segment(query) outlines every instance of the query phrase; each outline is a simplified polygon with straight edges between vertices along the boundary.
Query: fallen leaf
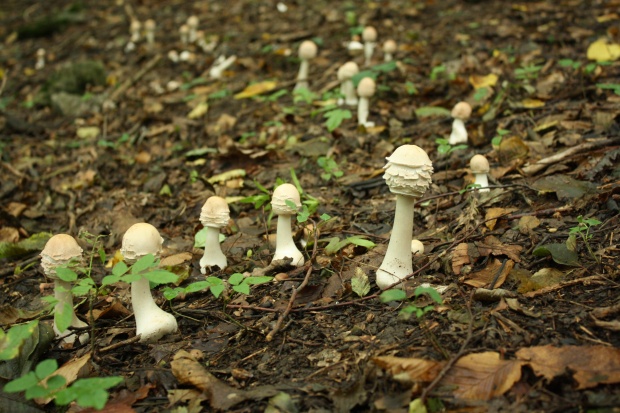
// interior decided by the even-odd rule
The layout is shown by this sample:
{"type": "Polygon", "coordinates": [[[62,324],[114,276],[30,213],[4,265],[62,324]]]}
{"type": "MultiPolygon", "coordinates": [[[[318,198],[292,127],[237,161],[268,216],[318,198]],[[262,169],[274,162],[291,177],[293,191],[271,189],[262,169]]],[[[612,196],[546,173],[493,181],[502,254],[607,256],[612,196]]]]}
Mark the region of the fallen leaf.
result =
{"type": "Polygon", "coordinates": [[[575,266],[579,266],[578,257],[577,253],[568,249],[565,243],[553,243],[540,246],[533,251],[533,255],[538,257],[542,257],[551,256],[554,262],[563,265],[575,266]]]}
{"type": "Polygon", "coordinates": [[[390,356],[382,356],[380,357],[375,357],[372,359],[375,364],[385,370],[396,378],[399,377],[407,376],[410,381],[417,382],[429,382],[433,380],[441,370],[444,363],[435,361],[418,358],[406,358],[390,356]]]}
{"type": "Polygon", "coordinates": [[[187,116],[188,119],[197,119],[202,117],[207,113],[209,106],[207,102],[201,102],[191,110],[189,114],[187,116]]]}
{"type": "Polygon", "coordinates": [[[455,247],[454,251],[452,255],[452,266],[453,272],[457,275],[459,275],[463,266],[470,263],[470,257],[468,251],[470,246],[466,243],[461,243],[455,247]]]}
{"type": "Polygon", "coordinates": [[[566,274],[558,269],[550,268],[542,268],[531,276],[530,280],[536,285],[536,289],[540,289],[546,287],[558,284],[566,278],[566,274]]]}
{"type": "Polygon", "coordinates": [[[521,360],[529,364],[536,374],[544,377],[549,380],[569,372],[578,384],[577,389],[584,389],[594,387],[602,383],[610,384],[620,382],[620,349],[603,346],[572,346],[556,347],[551,345],[522,348],[515,355],[521,360]]]}
{"type": "Polygon", "coordinates": [[[485,224],[490,230],[494,229],[497,222],[497,218],[510,213],[519,210],[516,208],[487,208],[485,216],[485,224]]]}
{"type": "Polygon", "coordinates": [[[356,267],[354,275],[351,280],[351,285],[352,289],[359,297],[363,297],[369,293],[370,289],[370,284],[369,279],[366,273],[360,267],[356,267]]]}
{"type": "Polygon", "coordinates": [[[234,95],[234,99],[242,99],[251,97],[265,93],[272,90],[276,88],[278,82],[272,81],[262,81],[264,82],[255,83],[248,86],[242,91],[234,95]]]}
{"type": "Polygon", "coordinates": [[[479,271],[473,272],[465,277],[463,281],[464,284],[474,287],[481,287],[488,286],[497,276],[497,280],[494,287],[500,287],[505,282],[506,278],[514,266],[514,261],[507,259],[504,265],[497,259],[492,260],[485,268],[479,271]]]}
{"type": "Polygon", "coordinates": [[[500,240],[494,236],[488,236],[481,242],[474,242],[481,256],[487,256],[491,254],[495,256],[500,255],[504,255],[508,257],[512,260],[516,262],[520,262],[520,253],[523,247],[519,245],[502,244],[500,240]]]}
{"type": "Polygon", "coordinates": [[[77,137],[82,139],[91,140],[95,139],[100,135],[101,131],[99,127],[95,126],[84,126],[86,127],[81,127],[77,129],[76,133],[77,137]]]}
{"type": "Polygon", "coordinates": [[[531,233],[533,229],[534,229],[540,225],[540,221],[537,217],[533,216],[524,216],[520,218],[518,223],[519,233],[526,235],[531,233]]]}
{"type": "Polygon", "coordinates": [[[496,85],[498,80],[498,76],[493,73],[485,76],[473,75],[470,76],[469,79],[470,84],[475,88],[473,89],[479,89],[487,87],[491,87],[496,85]]]}
{"type": "Polygon", "coordinates": [[[525,98],[527,99],[522,100],[521,103],[523,108],[530,109],[540,108],[545,106],[545,102],[541,100],[537,99],[525,98]]]}
{"type": "Polygon", "coordinates": [[[545,176],[533,183],[532,187],[539,191],[541,193],[555,192],[559,200],[574,198],[578,198],[588,193],[592,193],[595,189],[596,185],[590,182],[584,181],[579,181],[567,175],[557,174],[545,176]]]}
{"type": "Polygon", "coordinates": [[[498,151],[498,155],[500,160],[504,165],[509,163],[513,160],[522,158],[526,157],[529,152],[528,146],[518,137],[513,136],[503,139],[500,144],[498,151]]]}
{"type": "MultiPolygon", "coordinates": [[[[87,375],[82,370],[83,368],[88,369],[86,366],[91,357],[91,353],[88,353],[78,358],[70,360],[64,364],[53,373],[53,375],[59,375],[65,378],[67,387],[80,377],[83,377],[87,375]]],[[[48,398],[37,398],[33,399],[40,404],[45,404],[49,403],[53,399],[50,397],[48,398]]]]}
{"type": "Polygon", "coordinates": [[[416,117],[429,117],[433,116],[450,117],[450,110],[446,109],[442,107],[437,107],[428,106],[424,107],[421,107],[415,110],[416,117]]]}
{"type": "Polygon", "coordinates": [[[609,43],[606,39],[600,39],[590,44],[587,50],[587,58],[590,60],[594,60],[599,62],[604,61],[612,61],[617,60],[620,56],[620,44],[613,43],[609,43]]]}

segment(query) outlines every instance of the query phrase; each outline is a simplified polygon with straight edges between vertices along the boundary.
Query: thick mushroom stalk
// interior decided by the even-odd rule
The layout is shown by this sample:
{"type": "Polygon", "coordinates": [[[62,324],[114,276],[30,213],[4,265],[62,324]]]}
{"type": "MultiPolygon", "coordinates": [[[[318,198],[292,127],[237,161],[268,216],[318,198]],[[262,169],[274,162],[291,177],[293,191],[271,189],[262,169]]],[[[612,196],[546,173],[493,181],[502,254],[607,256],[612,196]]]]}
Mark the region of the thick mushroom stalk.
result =
{"type": "Polygon", "coordinates": [[[372,57],[376,43],[377,37],[377,33],[375,28],[371,26],[364,27],[362,34],[362,38],[364,42],[364,48],[365,66],[370,66],[372,57]]]}
{"type": "Polygon", "coordinates": [[[474,155],[470,161],[470,168],[475,177],[474,185],[480,185],[479,192],[490,192],[488,181],[488,174],[490,171],[490,167],[488,161],[485,156],[478,154],[474,155]]]}
{"type": "Polygon", "coordinates": [[[370,99],[374,94],[376,89],[376,84],[372,78],[367,77],[360,80],[357,89],[357,93],[359,97],[358,106],[358,125],[366,127],[372,127],[375,125],[374,122],[368,122],[370,99]]]}
{"type": "MultiPolygon", "coordinates": [[[[73,308],[73,296],[71,292],[71,284],[59,278],[56,271],[58,267],[70,265],[72,263],[81,262],[82,258],[82,249],[71,235],[63,234],[57,234],[50,238],[41,253],[41,264],[43,271],[47,277],[54,280],[55,287],[54,294],[57,301],[54,312],[59,313],[66,311],[71,311],[71,320],[70,327],[79,328],[83,328],[89,326],[77,318],[73,308]]],[[[76,334],[68,334],[68,329],[60,332],[55,319],[54,321],[53,328],[57,338],[62,338],[62,342],[68,344],[74,344],[77,338],[76,334]]],[[[81,343],[86,343],[89,339],[89,333],[83,333],[78,336],[81,343]]]]}
{"type": "Polygon", "coordinates": [[[354,84],[352,78],[355,75],[359,72],[359,67],[355,62],[351,61],[345,63],[338,69],[337,76],[340,82],[340,92],[345,98],[338,98],[338,105],[342,105],[345,104],[349,106],[355,106],[358,104],[358,100],[354,84]]]}
{"type": "Polygon", "coordinates": [[[222,252],[219,240],[220,228],[225,227],[228,223],[230,218],[228,205],[225,199],[217,196],[211,196],[205,203],[201,211],[200,220],[202,224],[206,227],[206,232],[205,249],[204,254],[200,261],[201,274],[206,274],[207,267],[212,267],[216,266],[222,269],[227,268],[227,258],[222,252]]]}
{"type": "Polygon", "coordinates": [[[299,192],[295,186],[291,184],[282,184],[275,189],[273,195],[271,204],[274,212],[278,217],[276,239],[276,249],[274,255],[273,260],[280,260],[286,258],[292,258],[291,264],[295,266],[301,266],[305,263],[303,255],[296,246],[293,239],[291,227],[292,216],[296,214],[298,209],[301,205],[299,192]]]}
{"type": "Polygon", "coordinates": [[[315,43],[309,40],[305,40],[307,41],[302,42],[299,48],[300,67],[297,78],[297,82],[294,89],[307,88],[309,87],[308,79],[309,73],[309,60],[317,56],[318,49],[315,43]]]}
{"type": "Polygon", "coordinates": [[[466,102],[458,102],[451,111],[451,115],[454,119],[452,126],[452,130],[449,139],[449,144],[452,145],[462,144],[466,144],[468,139],[468,134],[464,122],[470,117],[472,109],[470,105],[466,102]]]}
{"type": "MultiPolygon", "coordinates": [[[[148,279],[143,277],[131,283],[131,293],[133,310],[136,321],[136,335],[141,335],[140,342],[152,342],[156,341],[166,334],[176,332],[178,328],[177,322],[173,315],[161,310],[157,305],[152,297],[148,279]]],[[[157,258],[161,252],[163,241],[156,228],[146,223],[138,223],[130,227],[124,235],[122,243],[121,252],[127,263],[132,264],[146,255],[151,254],[157,258]]]]}
{"type": "MultiPolygon", "coordinates": [[[[415,198],[421,197],[431,184],[431,175],[433,171],[432,164],[425,151],[415,145],[404,145],[396,149],[392,156],[387,158],[388,162],[384,168],[385,170],[384,178],[392,193],[396,193],[396,207],[393,227],[385,257],[376,275],[376,283],[381,289],[385,289],[403,279],[413,272],[411,243],[412,239],[415,198]]],[[[404,287],[400,283],[399,288],[404,287]]]]}

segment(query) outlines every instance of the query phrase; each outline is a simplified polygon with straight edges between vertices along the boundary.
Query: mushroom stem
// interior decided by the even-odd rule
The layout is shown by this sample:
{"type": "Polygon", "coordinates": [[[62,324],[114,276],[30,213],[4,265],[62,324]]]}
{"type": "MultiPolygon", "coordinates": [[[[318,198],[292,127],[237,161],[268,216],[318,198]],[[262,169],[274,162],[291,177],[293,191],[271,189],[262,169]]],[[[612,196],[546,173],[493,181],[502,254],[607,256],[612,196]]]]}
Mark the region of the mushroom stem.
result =
{"type": "MultiPolygon", "coordinates": [[[[54,298],[58,301],[54,308],[55,313],[61,313],[66,309],[70,309],[72,321],[71,322],[70,327],[81,328],[89,326],[88,325],[76,317],[73,307],[73,296],[71,290],[71,285],[69,282],[58,279],[54,279],[54,298]]],[[[54,321],[53,328],[57,337],[64,336],[61,340],[65,343],[72,344],[76,341],[76,334],[70,334],[66,336],[68,330],[61,331],[57,328],[56,321],[54,321]]],[[[85,344],[89,339],[89,333],[84,333],[79,336],[80,343],[85,344]]]]}
{"type": "Polygon", "coordinates": [[[221,250],[219,239],[219,229],[214,227],[207,226],[206,230],[205,249],[204,254],[200,261],[201,273],[206,275],[206,267],[218,266],[220,269],[224,269],[227,265],[227,259],[221,250]]]}
{"type": "Polygon", "coordinates": [[[300,64],[299,73],[298,71],[297,81],[296,85],[294,89],[307,88],[309,87],[308,80],[309,65],[309,61],[306,59],[302,59],[300,64]]]}
{"type": "Polygon", "coordinates": [[[373,42],[365,41],[364,46],[365,66],[370,66],[372,57],[374,51],[375,43],[373,42]]]}
{"type": "Polygon", "coordinates": [[[413,272],[412,260],[411,243],[413,229],[414,209],[415,197],[397,194],[396,199],[395,217],[391,235],[385,257],[376,275],[376,280],[377,284],[381,289],[385,289],[413,272]]]}
{"type": "Polygon", "coordinates": [[[161,310],[157,305],[152,297],[148,279],[143,277],[131,283],[131,291],[132,303],[136,324],[136,334],[141,336],[140,342],[153,341],[157,340],[167,333],[175,332],[177,328],[176,320],[173,315],[161,310]]]}
{"type": "Polygon", "coordinates": [[[342,82],[340,87],[340,91],[343,96],[344,94],[344,99],[339,100],[339,105],[345,104],[349,106],[354,106],[358,104],[358,99],[355,92],[355,87],[352,80],[348,79],[342,82]]]}
{"type": "Polygon", "coordinates": [[[287,258],[293,258],[291,265],[300,266],[304,264],[304,258],[302,253],[297,248],[294,243],[291,227],[291,219],[292,215],[284,214],[279,214],[277,222],[276,245],[276,250],[273,258],[274,260],[287,258]]]}
{"type": "Polygon", "coordinates": [[[463,120],[459,119],[454,119],[452,126],[452,131],[449,138],[449,144],[452,145],[467,143],[468,134],[463,120]]]}
{"type": "Polygon", "coordinates": [[[366,127],[370,127],[374,126],[374,122],[368,122],[369,108],[369,98],[365,97],[360,97],[358,101],[358,125],[362,125],[366,127]]]}
{"type": "Polygon", "coordinates": [[[481,187],[477,190],[480,192],[489,192],[490,190],[488,187],[488,177],[486,173],[475,173],[474,175],[475,179],[474,184],[479,185],[481,187]]]}

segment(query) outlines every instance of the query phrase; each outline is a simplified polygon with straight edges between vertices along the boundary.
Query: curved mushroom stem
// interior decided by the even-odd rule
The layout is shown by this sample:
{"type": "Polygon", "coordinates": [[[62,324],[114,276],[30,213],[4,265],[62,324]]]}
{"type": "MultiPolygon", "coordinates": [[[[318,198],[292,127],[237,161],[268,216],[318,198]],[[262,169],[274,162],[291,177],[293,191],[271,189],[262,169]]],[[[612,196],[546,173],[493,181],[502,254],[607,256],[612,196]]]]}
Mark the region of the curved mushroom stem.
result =
{"type": "MultiPolygon", "coordinates": [[[[58,301],[54,309],[55,313],[60,313],[66,310],[70,310],[72,319],[70,327],[80,328],[89,327],[86,323],[77,318],[73,308],[73,296],[71,292],[71,285],[69,282],[58,279],[54,280],[55,289],[54,294],[55,299],[58,301]]],[[[61,331],[57,328],[56,322],[54,320],[53,329],[57,337],[62,337],[63,335],[62,342],[69,344],[73,344],[78,336],[75,334],[66,335],[69,330],[61,331]]],[[[79,341],[83,344],[88,342],[89,338],[89,333],[83,333],[79,335],[79,341]]]]}
{"type": "Polygon", "coordinates": [[[304,258],[302,253],[296,247],[292,236],[291,223],[291,215],[282,214],[278,216],[276,239],[276,249],[274,255],[273,260],[283,259],[287,257],[293,259],[290,265],[301,266],[304,264],[304,258]]]}
{"type": "Polygon", "coordinates": [[[474,184],[480,185],[480,188],[477,190],[480,192],[489,192],[490,190],[488,187],[488,177],[486,173],[477,173],[475,174],[474,175],[475,179],[474,184]]]}
{"type": "Polygon", "coordinates": [[[339,100],[340,105],[344,103],[349,106],[354,106],[358,104],[358,99],[356,95],[355,88],[352,80],[348,79],[341,83],[341,94],[344,95],[344,99],[341,104],[339,100]]]}
{"type": "Polygon", "coordinates": [[[306,59],[302,59],[300,64],[300,68],[298,73],[296,85],[294,89],[307,88],[309,87],[308,79],[309,67],[309,61],[306,59]]]}
{"type": "Polygon", "coordinates": [[[358,103],[358,125],[362,125],[366,127],[370,127],[374,126],[374,122],[369,122],[367,121],[369,113],[369,98],[364,97],[360,97],[358,103]]]}
{"type": "Polygon", "coordinates": [[[218,266],[220,270],[226,268],[227,264],[227,258],[222,252],[219,240],[219,228],[206,226],[206,232],[205,249],[204,254],[200,261],[201,274],[206,274],[206,267],[218,266]]]}
{"type": "Polygon", "coordinates": [[[468,134],[463,120],[459,119],[454,119],[452,126],[452,130],[451,134],[449,138],[449,144],[452,145],[467,143],[468,134]]]}
{"type": "Polygon", "coordinates": [[[143,277],[131,283],[131,293],[132,303],[136,324],[136,334],[141,335],[140,342],[154,341],[169,333],[175,332],[178,328],[176,320],[173,315],[166,312],[159,308],[152,297],[148,279],[143,277]]]}
{"type": "MultiPolygon", "coordinates": [[[[413,230],[414,208],[415,197],[402,195],[396,194],[396,205],[394,223],[385,257],[376,275],[376,283],[381,289],[385,289],[413,272],[411,245],[412,234],[413,230]]],[[[402,288],[402,283],[397,287],[402,288]]]]}

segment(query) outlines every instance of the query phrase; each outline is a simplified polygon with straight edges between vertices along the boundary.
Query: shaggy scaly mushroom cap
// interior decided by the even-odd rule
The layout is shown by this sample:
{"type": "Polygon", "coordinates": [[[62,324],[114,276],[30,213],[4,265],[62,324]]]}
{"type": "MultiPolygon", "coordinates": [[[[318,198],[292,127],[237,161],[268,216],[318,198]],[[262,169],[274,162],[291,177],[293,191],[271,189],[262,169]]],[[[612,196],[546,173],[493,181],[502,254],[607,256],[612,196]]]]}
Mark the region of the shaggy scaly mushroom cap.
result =
{"type": "Polygon", "coordinates": [[[81,260],[83,251],[74,238],[67,234],[57,234],[49,239],[41,253],[41,265],[46,275],[51,278],[56,278],[56,273],[55,269],[60,266],[69,264],[73,260],[81,260]]]}
{"type": "Polygon", "coordinates": [[[392,193],[410,196],[421,197],[426,191],[431,183],[431,176],[433,172],[432,163],[424,150],[415,145],[403,145],[396,149],[390,157],[387,157],[388,163],[384,166],[385,172],[383,176],[392,193]]]}
{"type": "Polygon", "coordinates": [[[123,237],[121,251],[121,253],[126,260],[130,261],[136,261],[146,255],[151,254],[157,257],[161,254],[163,242],[164,241],[155,227],[147,223],[138,223],[131,226],[126,232],[123,237]]]}
{"type": "Polygon", "coordinates": [[[204,227],[209,227],[220,228],[224,227],[228,224],[230,217],[230,212],[228,204],[225,199],[217,196],[210,196],[201,209],[200,220],[204,227]]]}
{"type": "Polygon", "coordinates": [[[301,207],[300,195],[296,187],[291,184],[286,183],[277,187],[274,191],[271,203],[274,213],[280,215],[296,215],[299,207],[301,207]],[[296,207],[295,209],[291,208],[286,202],[287,200],[293,202],[296,207]]]}

